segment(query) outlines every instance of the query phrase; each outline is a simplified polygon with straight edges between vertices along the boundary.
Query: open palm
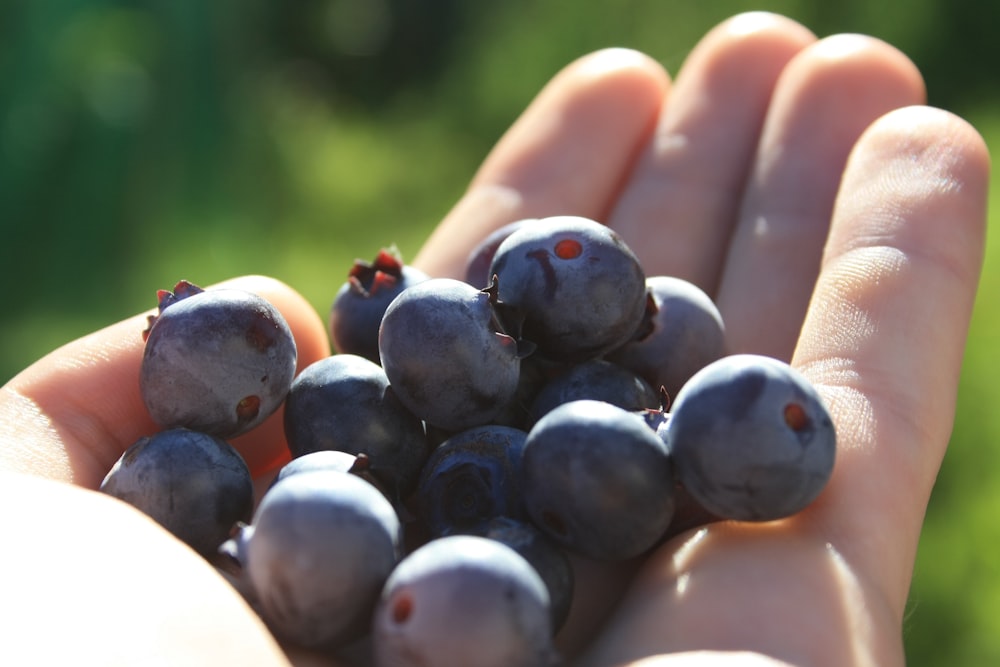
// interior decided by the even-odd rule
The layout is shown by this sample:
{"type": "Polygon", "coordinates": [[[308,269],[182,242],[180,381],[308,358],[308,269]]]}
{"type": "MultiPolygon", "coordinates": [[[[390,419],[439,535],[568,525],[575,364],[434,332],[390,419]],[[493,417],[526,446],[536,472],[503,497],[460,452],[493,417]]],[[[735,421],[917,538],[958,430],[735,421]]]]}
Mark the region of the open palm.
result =
{"type": "MultiPolygon", "coordinates": [[[[962,354],[982,259],[989,157],[981,138],[964,120],[924,105],[922,78],[907,58],[880,40],[844,34],[819,40],[801,26],[776,15],[750,14],[731,18],[700,41],[673,82],[654,59],[618,48],[584,56],[556,75],[489,155],[465,194],[413,262],[433,275],[461,276],[468,251],[487,233],[514,219],[562,214],[592,217],[616,229],[639,256],[648,274],[671,274],[693,281],[714,297],[725,320],[730,351],[763,353],[793,362],[818,388],[834,416],[840,440],[834,478],[815,504],[794,518],[765,524],[720,523],[679,536],[640,562],[609,566],[577,559],[579,597],[557,642],[578,665],[720,664],[721,652],[734,664],[903,665],[901,626],[923,514],[950,435],[962,354]]],[[[14,378],[0,393],[0,463],[5,527],[4,612],[22,630],[13,634],[13,645],[55,660],[63,651],[74,663],[137,664],[145,654],[176,664],[280,664],[286,657],[243,601],[213,569],[139,513],[92,491],[124,448],[153,429],[137,391],[144,319],[141,314],[59,349],[14,378]]],[[[283,311],[297,337],[300,368],[330,353],[324,325],[302,297],[277,281],[250,276],[233,282],[266,295],[283,311]]],[[[258,472],[274,468],[285,452],[279,415],[234,443],[258,472]]],[[[318,656],[295,655],[295,661],[312,664],[318,656]]]]}

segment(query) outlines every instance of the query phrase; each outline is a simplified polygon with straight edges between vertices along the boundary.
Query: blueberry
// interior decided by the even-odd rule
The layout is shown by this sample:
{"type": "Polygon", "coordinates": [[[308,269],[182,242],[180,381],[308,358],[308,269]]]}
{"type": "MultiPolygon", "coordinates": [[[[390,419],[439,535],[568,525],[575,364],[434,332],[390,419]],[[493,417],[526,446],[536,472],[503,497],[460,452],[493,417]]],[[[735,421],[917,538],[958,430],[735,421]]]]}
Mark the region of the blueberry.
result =
{"type": "Polygon", "coordinates": [[[346,452],[334,450],[319,450],[302,455],[293,459],[281,467],[272,482],[271,486],[291,475],[320,470],[327,470],[355,474],[380,489],[390,500],[395,501],[395,495],[389,492],[379,480],[372,475],[370,468],[371,464],[368,456],[362,453],[357,455],[346,452]]]}
{"type": "Polygon", "coordinates": [[[378,329],[385,310],[394,298],[406,288],[427,279],[427,274],[412,266],[405,264],[396,248],[382,248],[372,262],[356,260],[349,272],[347,279],[337,292],[330,309],[329,326],[332,344],[338,352],[359,355],[379,364],[378,341],[378,329]]]}
{"type": "Polygon", "coordinates": [[[587,557],[602,560],[622,560],[641,554],[660,539],[670,524],[675,507],[674,492],[675,478],[672,459],[666,445],[641,416],[605,402],[585,399],[560,405],[541,418],[529,431],[523,456],[525,508],[533,522],[560,544],[587,557]]]}
{"type": "Polygon", "coordinates": [[[526,559],[540,575],[549,593],[553,632],[557,632],[563,625],[569,614],[574,592],[574,572],[567,554],[531,522],[518,520],[508,516],[498,516],[476,530],[475,533],[500,542],[510,547],[526,559]]]}
{"type": "Polygon", "coordinates": [[[250,472],[240,454],[225,441],[210,435],[177,427],[139,439],[124,452],[103,480],[99,490],[131,504],[150,516],[181,540],[206,557],[212,557],[237,523],[248,521],[253,510],[253,488],[250,472]]]}
{"type": "Polygon", "coordinates": [[[281,467],[273,481],[272,485],[291,475],[320,470],[329,470],[341,472],[351,472],[362,460],[361,467],[367,467],[367,457],[363,456],[360,460],[358,456],[347,452],[332,450],[319,450],[294,458],[281,467]]]}
{"type": "Polygon", "coordinates": [[[530,564],[511,548],[497,541],[477,536],[457,535],[432,540],[403,559],[387,580],[374,616],[373,643],[376,667],[547,667],[555,663],[548,595],[544,582],[530,564]]]}
{"type": "Polygon", "coordinates": [[[632,370],[640,375],[655,388],[663,387],[669,396],[674,397],[683,385],[696,371],[725,355],[725,330],[721,314],[711,298],[697,286],[685,280],[669,276],[651,276],[646,279],[648,297],[646,318],[637,338],[608,354],[607,359],[632,370]]]}
{"type": "Polygon", "coordinates": [[[542,387],[533,401],[531,411],[533,419],[536,420],[559,405],[575,400],[588,399],[604,401],[630,411],[637,411],[657,408],[660,404],[660,396],[648,382],[631,370],[602,359],[592,359],[573,366],[550,380],[542,387]]]}
{"type": "Polygon", "coordinates": [[[369,461],[369,471],[397,498],[403,498],[411,492],[429,452],[423,424],[400,400],[382,368],[377,364],[361,356],[349,354],[337,354],[314,362],[305,368],[293,381],[286,400],[284,415],[284,432],[293,458],[323,450],[336,450],[356,455],[365,454],[369,461]]]}
{"type": "Polygon", "coordinates": [[[724,357],[700,370],[681,389],[672,408],[668,432],[680,480],[700,505],[716,515],[730,519],[763,521],[787,517],[803,509],[819,495],[831,475],[835,458],[836,438],[833,421],[814,387],[798,371],[782,361],[761,355],[741,354],[724,357]]]}
{"type": "Polygon", "coordinates": [[[433,278],[403,291],[387,309],[380,328],[379,345],[382,364],[392,386],[401,400],[413,413],[433,426],[448,431],[455,432],[490,422],[512,398],[518,387],[520,363],[523,353],[514,339],[500,330],[495,314],[495,295],[489,290],[479,290],[462,281],[444,278],[433,278]]]}
{"type": "Polygon", "coordinates": [[[509,426],[527,431],[536,419],[532,412],[532,407],[542,389],[551,381],[574,365],[550,361],[538,354],[532,353],[521,360],[518,385],[514,395],[501,411],[492,419],[492,423],[509,426]]]}
{"type": "Polygon", "coordinates": [[[521,457],[527,432],[505,426],[487,425],[459,432],[437,447],[431,454],[421,474],[416,494],[417,512],[433,537],[437,537],[453,532],[465,532],[485,523],[495,517],[503,515],[519,517],[524,515],[521,503],[521,457]]]}
{"type": "Polygon", "coordinates": [[[572,216],[556,216],[543,219],[514,231],[497,248],[490,270],[498,279],[498,301],[504,305],[503,322],[508,331],[537,345],[540,353],[557,361],[580,361],[598,356],[623,344],[631,338],[641,324],[646,303],[645,276],[637,258],[615,231],[593,220],[572,216]]]}
{"type": "Polygon", "coordinates": [[[490,270],[493,258],[499,245],[511,234],[518,229],[526,225],[536,223],[537,219],[521,219],[506,224],[490,233],[475,246],[468,256],[464,280],[475,287],[484,287],[490,284],[492,277],[490,270]]]}
{"type": "Polygon", "coordinates": [[[401,526],[392,505],[375,487],[352,474],[327,470],[291,475],[267,490],[250,523],[223,550],[238,557],[262,618],[279,638],[298,646],[327,649],[343,646],[368,632],[371,615],[385,581],[401,556],[401,526]]]}
{"type": "Polygon", "coordinates": [[[182,280],[172,292],[160,291],[160,313],[150,318],[150,327],[144,332],[145,346],[140,373],[140,388],[144,402],[153,420],[163,428],[185,427],[228,439],[248,431],[276,411],[285,399],[296,369],[296,346],[291,332],[280,312],[260,296],[237,289],[203,290],[182,280]]]}

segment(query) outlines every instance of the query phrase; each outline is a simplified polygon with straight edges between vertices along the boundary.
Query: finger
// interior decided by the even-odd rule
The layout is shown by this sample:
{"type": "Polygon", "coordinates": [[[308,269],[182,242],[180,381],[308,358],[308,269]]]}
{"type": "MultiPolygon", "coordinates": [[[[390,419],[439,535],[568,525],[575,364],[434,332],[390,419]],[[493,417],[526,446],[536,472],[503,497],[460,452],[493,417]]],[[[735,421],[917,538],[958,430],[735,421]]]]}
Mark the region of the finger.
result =
{"type": "Polygon", "coordinates": [[[125,503],[99,493],[27,475],[0,473],[0,509],[4,530],[6,548],[0,578],[4,608],[17,616],[5,616],[17,631],[5,632],[2,653],[18,664],[56,665],[61,664],[288,665],[280,650],[254,612],[203,558],[176,540],[151,519],[125,503]]]}
{"type": "Polygon", "coordinates": [[[794,360],[828,397],[840,432],[839,460],[829,489],[815,516],[829,540],[836,539],[846,557],[884,587],[896,613],[902,615],[923,515],[952,430],[959,374],[984,250],[989,158],[985,143],[971,126],[946,112],[916,106],[887,115],[866,133],[852,157],[840,195],[823,268],[794,360]]]}
{"type": "MultiPolygon", "coordinates": [[[[142,331],[147,326],[146,314],[140,314],[65,345],[22,372],[0,390],[0,428],[9,436],[0,452],[0,469],[14,470],[72,482],[92,488],[96,487],[122,451],[140,437],[159,430],[151,421],[140,394],[138,381],[143,349],[142,331]]],[[[245,289],[259,294],[273,303],[288,321],[296,341],[299,369],[330,353],[325,326],[311,306],[301,296],[277,280],[261,277],[245,277],[217,285],[245,289]]],[[[253,431],[232,441],[253,471],[265,470],[287,459],[280,410],[253,431]]]]}
{"type": "Polygon", "coordinates": [[[774,85],[789,59],[816,39],[802,26],[786,18],[763,12],[754,12],[733,17],[709,33],[692,52],[680,70],[654,134],[608,221],[635,251],[648,275],[673,275],[693,282],[714,295],[720,271],[774,85]]]}
{"type": "Polygon", "coordinates": [[[647,656],[694,649],[752,650],[796,664],[902,664],[901,624],[923,512],[948,439],[963,348],[982,259],[989,157],[983,140],[968,124],[942,111],[915,106],[893,112],[876,122],[861,138],[847,166],[820,275],[794,362],[826,397],[838,429],[838,459],[831,483],[813,506],[790,520],[759,525],[720,522],[660,551],[649,561],[586,664],[617,664],[647,656]]]}
{"type": "Polygon", "coordinates": [[[800,53],[783,73],[774,94],[727,261],[717,301],[727,327],[727,341],[734,352],[750,351],[790,359],[819,268],[821,252],[828,232],[833,203],[849,151],[865,128],[880,116],[892,109],[924,101],[924,86],[919,72],[901,52],[883,42],[859,35],[840,35],[823,39],[800,53]]]}
{"type": "Polygon", "coordinates": [[[628,49],[608,49],[580,58],[555,76],[496,145],[472,181],[469,190],[430,237],[412,263],[433,275],[462,277],[469,251],[491,231],[516,219],[575,214],[602,220],[653,126],[669,80],[662,68],[647,56],[628,49]]]}

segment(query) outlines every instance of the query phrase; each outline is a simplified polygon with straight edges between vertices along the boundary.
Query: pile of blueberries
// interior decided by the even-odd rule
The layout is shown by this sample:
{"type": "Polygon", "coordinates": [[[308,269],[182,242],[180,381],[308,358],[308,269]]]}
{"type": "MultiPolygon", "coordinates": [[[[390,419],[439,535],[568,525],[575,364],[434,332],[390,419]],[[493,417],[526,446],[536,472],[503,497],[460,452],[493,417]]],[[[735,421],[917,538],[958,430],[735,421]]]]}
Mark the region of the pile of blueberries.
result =
{"type": "Polygon", "coordinates": [[[329,331],[336,353],[295,374],[297,349],[287,324],[273,306],[256,295],[229,289],[203,290],[185,281],[159,295],[159,310],[147,327],[140,385],[150,415],[164,430],[138,441],[124,453],[102,483],[102,490],[137,506],[227,572],[278,638],[291,645],[336,652],[362,644],[375,665],[555,665],[560,661],[552,639],[569,615],[574,585],[570,555],[617,562],[641,555],[680,532],[717,520],[766,521],[794,515],[816,499],[831,475],[835,450],[834,424],[815,389],[788,364],[765,356],[726,353],[722,316],[706,293],[680,277],[646,276],[634,253],[613,230],[588,218],[557,216],[510,223],[482,241],[469,258],[465,280],[432,278],[403,263],[395,249],[382,249],[372,262],[357,261],[332,302],[329,331]],[[228,440],[253,428],[282,405],[290,457],[255,507],[250,471],[228,440]]]}

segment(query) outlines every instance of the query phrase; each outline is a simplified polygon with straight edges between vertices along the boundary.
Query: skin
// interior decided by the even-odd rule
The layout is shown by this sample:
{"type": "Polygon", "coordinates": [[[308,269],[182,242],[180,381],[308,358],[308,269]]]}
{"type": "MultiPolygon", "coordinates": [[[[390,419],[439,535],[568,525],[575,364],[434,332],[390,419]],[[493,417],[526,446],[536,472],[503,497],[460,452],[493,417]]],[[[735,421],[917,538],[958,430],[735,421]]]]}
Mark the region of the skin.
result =
{"type": "MultiPolygon", "coordinates": [[[[818,37],[786,18],[759,13],[733,17],[703,37],[674,80],[649,56],[617,48],[585,56],[558,73],[490,153],[464,196],[429,239],[414,264],[433,275],[460,277],[467,251],[489,231],[517,218],[562,214],[591,216],[618,229],[651,273],[668,273],[694,281],[716,299],[727,325],[731,351],[767,353],[791,361],[815,384],[831,409],[839,434],[838,460],[831,482],[815,504],[794,518],[761,525],[722,523],[678,536],[643,560],[612,567],[576,560],[581,591],[558,643],[581,666],[903,665],[902,622],[922,520],[951,433],[959,373],[984,247],[989,156],[982,138],[965,120],[926,105],[922,78],[909,59],[888,44],[861,35],[818,37]]],[[[143,315],[66,345],[28,368],[0,391],[0,470],[5,552],[3,608],[17,623],[1,650],[43,661],[134,665],[136,656],[154,655],[171,664],[326,664],[317,655],[284,655],[240,597],[205,563],[134,510],[91,491],[124,448],[151,428],[137,390],[143,315]]],[[[300,347],[300,367],[329,352],[322,320],[300,296],[274,280],[251,276],[231,283],[270,297],[289,321],[300,347]]],[[[257,471],[274,467],[281,459],[280,415],[236,442],[257,471]]]]}

